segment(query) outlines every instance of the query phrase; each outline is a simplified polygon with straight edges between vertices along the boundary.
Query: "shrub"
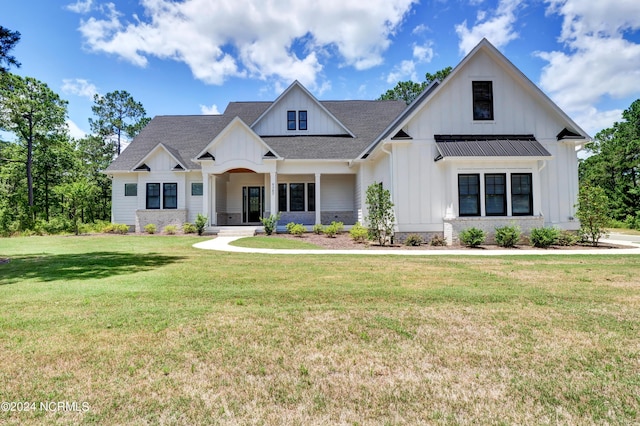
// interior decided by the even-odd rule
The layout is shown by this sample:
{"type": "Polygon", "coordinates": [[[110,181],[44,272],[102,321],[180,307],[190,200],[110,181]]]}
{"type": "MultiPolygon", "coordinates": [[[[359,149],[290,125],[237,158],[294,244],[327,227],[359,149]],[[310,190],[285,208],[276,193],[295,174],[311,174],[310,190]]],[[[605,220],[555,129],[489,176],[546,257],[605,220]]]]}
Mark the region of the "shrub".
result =
{"type": "Polygon", "coordinates": [[[561,246],[572,246],[576,245],[579,239],[578,235],[574,232],[568,231],[560,231],[557,236],[556,243],[561,246]]]}
{"type": "Polygon", "coordinates": [[[144,226],[144,228],[145,232],[149,234],[155,234],[156,230],[157,232],[157,227],[155,224],[151,223],[144,226]]]}
{"type": "Polygon", "coordinates": [[[461,231],[459,236],[460,240],[465,246],[472,247],[476,247],[485,242],[486,236],[485,232],[480,229],[473,227],[461,231]]]}
{"type": "Polygon", "coordinates": [[[317,235],[318,235],[322,234],[323,230],[323,225],[321,224],[315,224],[312,229],[313,233],[317,235]]]}
{"type": "Polygon", "coordinates": [[[177,226],[175,225],[166,225],[164,228],[163,232],[169,235],[175,235],[177,231],[177,226]]]}
{"type": "Polygon", "coordinates": [[[339,222],[333,221],[330,225],[326,226],[323,230],[324,234],[328,237],[333,238],[338,234],[339,234],[344,230],[344,226],[343,222],[339,222]]]}
{"type": "Polygon", "coordinates": [[[604,190],[597,186],[592,186],[588,184],[582,184],[579,189],[576,216],[580,221],[583,234],[588,235],[593,246],[597,246],[599,240],[605,233],[605,228],[610,220],[609,215],[608,198],[604,190]]]}
{"type": "Polygon", "coordinates": [[[532,246],[540,248],[548,248],[556,242],[558,235],[558,229],[551,227],[542,227],[540,228],[533,228],[530,233],[529,239],[532,246]]]}
{"type": "Polygon", "coordinates": [[[286,226],[287,231],[291,234],[295,236],[300,237],[306,232],[306,227],[302,224],[298,224],[293,222],[289,222],[286,226]]]}
{"type": "Polygon", "coordinates": [[[514,225],[499,227],[495,229],[495,239],[498,246],[503,247],[513,247],[519,242],[521,234],[521,230],[519,226],[514,225]]]}
{"type": "Polygon", "coordinates": [[[195,223],[196,230],[199,236],[201,236],[204,232],[208,217],[203,215],[199,213],[196,218],[195,223]]]}
{"type": "Polygon", "coordinates": [[[419,235],[415,234],[409,234],[405,240],[404,244],[407,246],[420,246],[424,242],[423,238],[419,235]]]}
{"type": "Polygon", "coordinates": [[[44,232],[48,234],[59,234],[73,231],[73,225],[70,220],[61,216],[57,216],[52,218],[47,222],[43,222],[40,224],[44,232]]]}
{"type": "Polygon", "coordinates": [[[370,239],[378,241],[382,247],[389,241],[391,241],[395,219],[393,207],[395,207],[391,200],[391,195],[390,191],[383,188],[382,183],[373,183],[367,188],[366,195],[366,202],[368,213],[367,219],[369,226],[368,231],[370,239]]]}
{"type": "Polygon", "coordinates": [[[362,243],[367,239],[368,234],[368,230],[358,222],[354,225],[352,227],[349,232],[349,233],[351,237],[355,242],[362,243]]]}
{"type": "Polygon", "coordinates": [[[272,214],[267,218],[262,218],[261,216],[260,220],[263,226],[265,234],[268,235],[272,235],[273,231],[276,229],[278,220],[282,217],[281,216],[279,212],[277,215],[272,214]]]}
{"type": "Polygon", "coordinates": [[[129,226],[125,224],[114,224],[114,227],[112,232],[118,234],[127,234],[129,231],[129,226]]]}
{"type": "Polygon", "coordinates": [[[429,244],[432,246],[445,246],[448,244],[447,243],[446,239],[442,236],[438,235],[434,235],[431,239],[429,244]]]}
{"type": "Polygon", "coordinates": [[[185,223],[182,225],[182,229],[183,233],[187,234],[196,233],[197,231],[197,229],[195,225],[191,223],[185,223]]]}

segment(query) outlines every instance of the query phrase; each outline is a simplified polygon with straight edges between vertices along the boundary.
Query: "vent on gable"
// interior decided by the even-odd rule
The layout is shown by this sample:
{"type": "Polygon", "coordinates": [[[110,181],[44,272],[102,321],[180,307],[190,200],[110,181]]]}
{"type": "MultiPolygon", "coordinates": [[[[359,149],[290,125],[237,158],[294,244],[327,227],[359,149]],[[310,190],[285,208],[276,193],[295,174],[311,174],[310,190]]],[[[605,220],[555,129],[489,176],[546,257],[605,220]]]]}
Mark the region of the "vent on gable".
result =
{"type": "Polygon", "coordinates": [[[264,156],[264,158],[276,158],[276,156],[272,151],[268,151],[264,156]]]}
{"type": "Polygon", "coordinates": [[[184,169],[180,164],[176,164],[176,166],[171,170],[178,171],[184,171],[184,169]]]}
{"type": "Polygon", "coordinates": [[[558,141],[566,139],[582,139],[582,136],[566,128],[564,128],[561,132],[557,134],[557,139],[558,141]]]}
{"type": "Polygon", "coordinates": [[[412,140],[412,137],[405,132],[405,131],[401,129],[400,131],[396,133],[397,134],[390,139],[394,140],[412,140]]]}
{"type": "Polygon", "coordinates": [[[215,161],[215,158],[211,153],[207,152],[196,159],[201,160],[211,160],[215,161]]]}
{"type": "Polygon", "coordinates": [[[144,163],[133,170],[135,171],[150,171],[150,167],[144,163]]]}

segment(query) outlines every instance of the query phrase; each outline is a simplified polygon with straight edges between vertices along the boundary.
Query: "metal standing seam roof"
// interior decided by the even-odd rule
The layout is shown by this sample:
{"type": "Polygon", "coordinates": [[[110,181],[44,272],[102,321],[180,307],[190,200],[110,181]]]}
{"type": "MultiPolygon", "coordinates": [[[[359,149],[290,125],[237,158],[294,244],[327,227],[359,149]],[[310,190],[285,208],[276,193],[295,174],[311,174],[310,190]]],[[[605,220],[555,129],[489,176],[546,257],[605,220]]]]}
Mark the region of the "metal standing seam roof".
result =
{"type": "Polygon", "coordinates": [[[551,157],[552,155],[535,139],[534,135],[434,135],[439,155],[434,159],[437,161],[446,157],[551,157]]]}

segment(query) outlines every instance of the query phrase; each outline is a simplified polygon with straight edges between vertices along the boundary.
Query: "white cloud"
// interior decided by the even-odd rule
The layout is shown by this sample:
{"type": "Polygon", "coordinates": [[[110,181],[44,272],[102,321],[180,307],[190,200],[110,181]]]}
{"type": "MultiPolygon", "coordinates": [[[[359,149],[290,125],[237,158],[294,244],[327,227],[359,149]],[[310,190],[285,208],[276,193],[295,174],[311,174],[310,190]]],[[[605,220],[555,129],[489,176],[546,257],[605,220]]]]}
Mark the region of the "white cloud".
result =
{"type": "Polygon", "coordinates": [[[77,0],[76,3],[73,3],[66,6],[66,9],[76,13],[84,14],[90,12],[92,7],[92,0],[77,0]]]}
{"type": "Polygon", "coordinates": [[[143,22],[136,17],[127,22],[111,2],[105,7],[103,17],[81,20],[80,31],[88,48],[93,51],[114,54],[138,66],[145,66],[150,56],[183,62],[190,67],[194,76],[207,83],[222,84],[226,78],[249,76],[264,79],[280,79],[289,84],[294,78],[311,88],[316,88],[318,75],[323,69],[322,59],[327,55],[337,56],[345,65],[360,70],[382,64],[382,55],[390,46],[392,36],[402,23],[404,17],[416,0],[327,0],[320,2],[305,3],[293,0],[274,2],[258,2],[251,0],[239,0],[222,5],[216,0],[187,0],[180,2],[165,0],[140,0],[145,12],[143,22]]]}
{"type": "Polygon", "coordinates": [[[622,116],[620,109],[599,111],[597,105],[608,98],[622,99],[640,94],[640,45],[625,38],[626,32],[640,30],[640,1],[617,0],[615,8],[603,3],[584,2],[580,0],[548,0],[549,6],[547,14],[560,14],[563,18],[562,30],[559,40],[564,46],[563,50],[536,52],[537,56],[547,61],[547,65],[543,68],[540,79],[540,86],[567,112],[577,117],[576,121],[594,133],[605,127],[609,127],[622,116]]]}
{"type": "Polygon", "coordinates": [[[81,139],[87,136],[89,134],[88,133],[81,129],[76,123],[71,120],[68,119],[66,122],[68,127],[70,136],[75,139],[81,139]]]}
{"type": "Polygon", "coordinates": [[[394,67],[392,71],[388,75],[386,81],[390,84],[395,84],[400,81],[404,81],[407,79],[414,81],[418,81],[419,79],[416,72],[416,65],[422,63],[429,63],[433,59],[434,53],[432,44],[430,41],[424,45],[413,45],[413,60],[404,60],[398,65],[394,67]]]}
{"type": "Polygon", "coordinates": [[[475,25],[469,28],[466,20],[460,24],[455,26],[455,30],[459,38],[459,49],[462,54],[466,54],[474,48],[483,38],[487,38],[492,44],[499,49],[518,37],[514,25],[517,19],[516,13],[523,0],[500,0],[497,8],[495,12],[485,11],[478,11],[475,25]]]}
{"type": "Polygon", "coordinates": [[[84,79],[64,79],[63,84],[61,89],[64,94],[68,94],[75,95],[88,98],[92,101],[94,96],[97,92],[96,86],[84,79]]]}
{"type": "Polygon", "coordinates": [[[202,105],[200,105],[200,109],[202,114],[205,115],[219,115],[220,113],[218,109],[217,105],[214,104],[210,106],[202,105]]]}

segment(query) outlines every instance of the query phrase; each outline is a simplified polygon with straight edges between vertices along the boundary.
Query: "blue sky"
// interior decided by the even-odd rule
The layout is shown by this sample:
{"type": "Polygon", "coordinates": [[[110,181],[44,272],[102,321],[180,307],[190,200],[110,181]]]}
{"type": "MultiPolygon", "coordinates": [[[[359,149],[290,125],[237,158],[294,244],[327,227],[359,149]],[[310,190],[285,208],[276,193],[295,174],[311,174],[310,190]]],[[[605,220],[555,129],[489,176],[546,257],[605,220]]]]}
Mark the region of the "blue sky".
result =
{"type": "Polygon", "coordinates": [[[95,0],[21,0],[3,4],[0,25],[23,34],[13,53],[23,65],[12,72],[37,78],[69,102],[69,127],[76,138],[89,131],[93,95],[124,89],[145,106],[148,115],[221,113],[230,101],[273,100],[296,78],[321,100],[374,99],[401,80],[423,81],[425,73],[455,65],[485,36],[591,135],[621,119],[621,112],[640,96],[640,2],[636,0],[421,0],[324,0],[316,3],[291,0],[121,0],[110,2],[95,0]]]}

